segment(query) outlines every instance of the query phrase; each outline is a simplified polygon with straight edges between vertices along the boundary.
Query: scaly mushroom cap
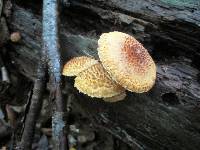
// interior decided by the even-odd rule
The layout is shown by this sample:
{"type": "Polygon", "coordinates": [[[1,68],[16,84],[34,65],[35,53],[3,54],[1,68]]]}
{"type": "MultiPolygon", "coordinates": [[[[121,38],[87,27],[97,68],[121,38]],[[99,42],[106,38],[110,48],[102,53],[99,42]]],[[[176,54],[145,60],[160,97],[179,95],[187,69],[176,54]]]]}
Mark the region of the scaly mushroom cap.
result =
{"type": "Polygon", "coordinates": [[[79,91],[92,97],[103,98],[112,97],[124,92],[125,90],[125,89],[113,81],[110,77],[108,73],[104,70],[103,66],[99,63],[97,64],[96,64],[78,74],[76,78],[75,79],[74,87],[76,87],[79,91]]]}
{"type": "Polygon", "coordinates": [[[93,65],[98,63],[98,60],[96,60],[90,57],[85,56],[81,56],[79,57],[75,57],[68,61],[64,66],[62,74],[65,76],[75,76],[79,74],[81,72],[87,69],[93,65]]]}
{"type": "Polygon", "coordinates": [[[98,54],[103,66],[113,79],[122,86],[130,91],[139,93],[146,92],[151,89],[155,82],[156,76],[156,66],[153,60],[146,49],[133,37],[127,34],[115,31],[116,32],[105,33],[101,35],[99,40],[98,41],[98,54]]]}

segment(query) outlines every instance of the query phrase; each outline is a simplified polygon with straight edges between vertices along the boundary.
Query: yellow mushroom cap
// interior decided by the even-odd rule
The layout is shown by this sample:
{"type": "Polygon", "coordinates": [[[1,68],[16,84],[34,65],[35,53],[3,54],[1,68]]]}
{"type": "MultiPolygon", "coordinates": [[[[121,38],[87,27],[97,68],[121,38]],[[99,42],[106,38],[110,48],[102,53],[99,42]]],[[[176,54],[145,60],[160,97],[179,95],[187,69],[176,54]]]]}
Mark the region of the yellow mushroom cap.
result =
{"type": "Polygon", "coordinates": [[[125,88],[130,91],[139,93],[146,92],[151,89],[155,82],[156,76],[156,66],[153,60],[146,49],[133,37],[127,34],[120,32],[114,31],[116,32],[113,32],[105,33],[101,35],[99,40],[98,41],[98,54],[103,66],[113,79],[114,80],[118,83],[125,88]]]}
{"type": "Polygon", "coordinates": [[[91,97],[103,98],[112,97],[124,92],[125,90],[124,88],[119,85],[114,81],[110,78],[109,74],[104,70],[103,66],[99,63],[97,64],[96,64],[78,74],[76,78],[75,79],[74,87],[75,87],[81,92],[91,97]]]}
{"type": "Polygon", "coordinates": [[[68,61],[64,66],[62,74],[65,76],[75,76],[84,70],[87,69],[93,65],[98,63],[98,60],[96,60],[91,57],[83,56],[79,56],[81,57],[75,57],[68,61]]]}

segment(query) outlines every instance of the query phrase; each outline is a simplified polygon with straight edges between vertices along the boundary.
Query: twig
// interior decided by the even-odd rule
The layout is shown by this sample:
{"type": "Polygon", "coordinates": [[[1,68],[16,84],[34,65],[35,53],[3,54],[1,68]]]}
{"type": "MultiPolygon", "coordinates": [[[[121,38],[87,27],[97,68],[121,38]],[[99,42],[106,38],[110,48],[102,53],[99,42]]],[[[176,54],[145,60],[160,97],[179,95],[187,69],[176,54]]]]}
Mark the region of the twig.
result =
{"type": "Polygon", "coordinates": [[[26,119],[25,126],[21,141],[21,145],[20,149],[24,149],[26,150],[31,149],[31,145],[34,135],[35,125],[41,109],[42,103],[42,95],[44,91],[45,87],[46,79],[46,65],[47,61],[50,75],[50,81],[51,85],[50,94],[50,99],[53,103],[55,99],[54,112],[52,118],[53,137],[54,141],[55,150],[66,150],[68,145],[67,143],[65,129],[65,107],[66,105],[62,97],[61,88],[61,73],[60,54],[58,50],[59,49],[58,36],[58,0],[43,0],[43,33],[42,37],[43,39],[42,54],[42,58],[40,64],[39,62],[37,78],[35,81],[31,103],[29,112],[26,119]]]}
{"type": "Polygon", "coordinates": [[[32,97],[31,100],[30,108],[28,114],[26,118],[25,124],[24,131],[22,135],[20,149],[29,150],[31,149],[33,139],[34,135],[35,127],[36,122],[40,113],[40,112],[42,105],[42,96],[44,92],[46,83],[46,72],[45,49],[42,49],[41,56],[41,60],[38,66],[37,75],[37,79],[35,80],[32,97]]]}
{"type": "Polygon", "coordinates": [[[52,128],[54,144],[54,149],[57,150],[68,150],[67,145],[68,147],[67,140],[65,130],[66,126],[65,119],[65,114],[66,108],[65,110],[66,105],[62,95],[61,88],[61,65],[59,48],[58,29],[58,0],[43,0],[43,47],[46,49],[47,53],[48,61],[48,65],[50,76],[50,82],[51,86],[50,91],[50,99],[53,103],[53,109],[52,124],[52,128]]]}

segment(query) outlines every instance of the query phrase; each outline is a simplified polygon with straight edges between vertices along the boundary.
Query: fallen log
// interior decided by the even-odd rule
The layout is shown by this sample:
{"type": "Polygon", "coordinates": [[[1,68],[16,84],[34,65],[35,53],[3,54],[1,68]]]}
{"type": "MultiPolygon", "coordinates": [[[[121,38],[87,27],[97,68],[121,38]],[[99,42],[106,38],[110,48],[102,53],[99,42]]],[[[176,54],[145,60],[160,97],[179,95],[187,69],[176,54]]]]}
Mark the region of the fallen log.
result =
{"type": "MultiPolygon", "coordinates": [[[[76,105],[80,105],[90,117],[93,121],[95,126],[108,131],[129,145],[134,149],[188,149],[195,150],[199,148],[200,138],[200,111],[199,107],[200,97],[199,67],[200,61],[200,42],[198,39],[200,36],[200,8],[198,3],[176,3],[168,3],[155,0],[145,1],[118,0],[112,1],[94,1],[88,0],[80,1],[76,0],[71,3],[69,9],[63,10],[62,15],[61,33],[60,37],[61,41],[62,59],[65,63],[71,57],[83,55],[89,55],[98,58],[96,54],[97,40],[101,33],[116,30],[125,32],[135,36],[150,52],[156,61],[157,67],[157,79],[155,87],[149,92],[144,94],[138,94],[128,93],[127,98],[123,101],[115,103],[106,103],[98,99],[92,100],[88,97],[79,93],[72,86],[73,92],[76,96],[76,105]]],[[[13,13],[8,22],[9,28],[14,31],[20,31],[22,35],[22,42],[19,44],[9,44],[9,54],[14,65],[18,71],[33,80],[36,76],[36,64],[38,63],[41,37],[41,17],[40,8],[35,6],[40,6],[39,2],[29,2],[19,3],[14,4],[13,13]]],[[[74,83],[70,80],[72,85],[74,83]]]]}

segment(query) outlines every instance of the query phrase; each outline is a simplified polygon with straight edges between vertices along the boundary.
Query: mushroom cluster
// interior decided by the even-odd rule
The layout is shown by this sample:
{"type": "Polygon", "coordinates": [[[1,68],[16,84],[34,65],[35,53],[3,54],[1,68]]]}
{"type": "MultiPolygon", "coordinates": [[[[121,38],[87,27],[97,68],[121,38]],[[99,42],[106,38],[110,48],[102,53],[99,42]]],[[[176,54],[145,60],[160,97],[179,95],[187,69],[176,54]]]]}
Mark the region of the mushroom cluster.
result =
{"type": "Polygon", "coordinates": [[[153,86],[155,82],[156,76],[156,66],[153,60],[146,49],[133,37],[127,34],[121,32],[113,31],[115,32],[103,33],[98,41],[98,54],[100,61],[96,60],[93,58],[85,56],[77,57],[73,58],[67,62],[64,66],[63,71],[63,75],[68,76],[76,76],[74,85],[79,91],[92,97],[103,98],[104,101],[113,102],[119,101],[124,99],[126,95],[125,90],[128,90],[132,92],[141,93],[149,91],[153,86]]]}

